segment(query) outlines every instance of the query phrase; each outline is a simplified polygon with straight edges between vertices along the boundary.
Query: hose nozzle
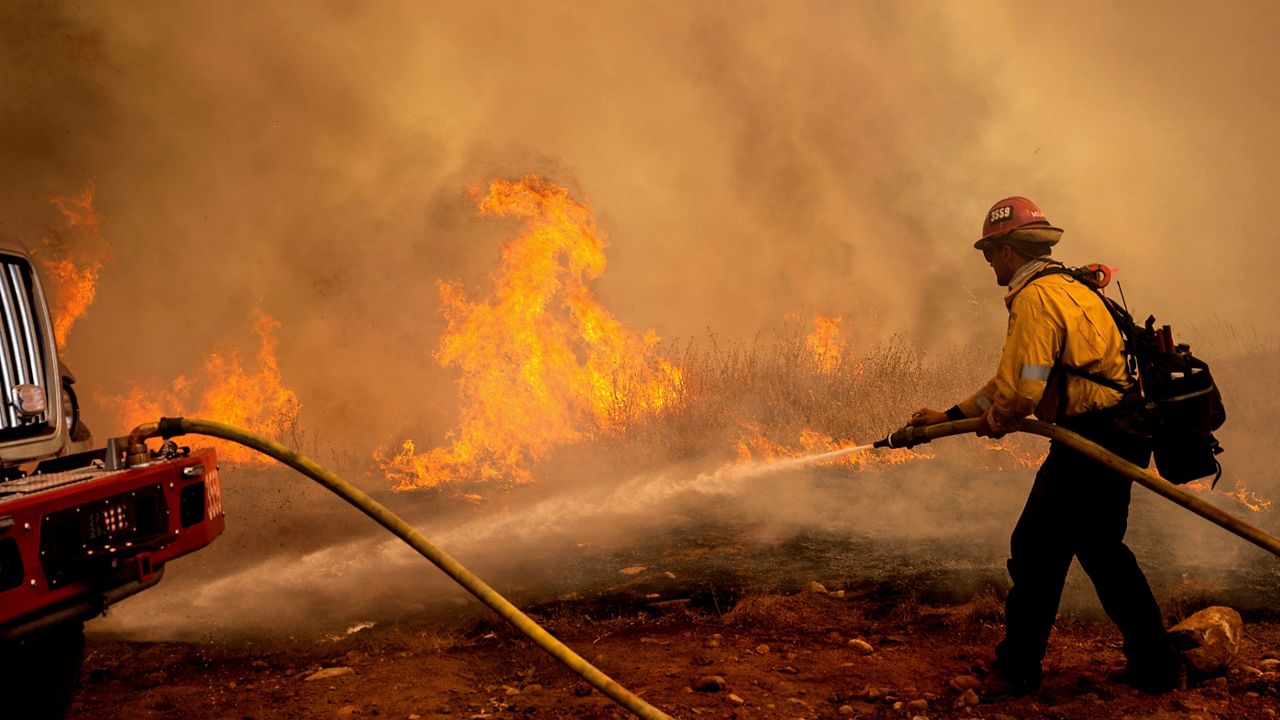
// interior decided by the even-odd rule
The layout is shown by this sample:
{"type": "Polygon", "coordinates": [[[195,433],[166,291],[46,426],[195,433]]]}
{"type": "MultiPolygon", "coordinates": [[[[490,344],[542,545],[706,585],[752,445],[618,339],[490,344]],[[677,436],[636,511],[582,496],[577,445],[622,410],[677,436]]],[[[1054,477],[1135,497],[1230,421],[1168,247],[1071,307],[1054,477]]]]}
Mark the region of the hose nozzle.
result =
{"type": "Polygon", "coordinates": [[[874,448],[908,448],[927,443],[932,439],[926,432],[925,426],[913,426],[907,425],[889,435],[885,438],[873,443],[874,448]]]}

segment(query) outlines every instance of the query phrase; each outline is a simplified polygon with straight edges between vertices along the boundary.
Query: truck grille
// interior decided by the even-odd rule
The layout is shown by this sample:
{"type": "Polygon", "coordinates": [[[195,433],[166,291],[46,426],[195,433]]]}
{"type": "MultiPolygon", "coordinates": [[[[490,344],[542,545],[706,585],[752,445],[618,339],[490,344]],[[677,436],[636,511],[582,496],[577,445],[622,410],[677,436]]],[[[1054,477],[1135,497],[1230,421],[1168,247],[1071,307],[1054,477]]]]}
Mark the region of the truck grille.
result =
{"type": "Polygon", "coordinates": [[[24,417],[18,411],[13,394],[16,387],[22,385],[33,385],[42,389],[46,399],[46,408],[58,396],[47,386],[46,365],[43,350],[43,328],[36,314],[38,306],[33,300],[33,284],[31,270],[24,262],[12,257],[3,257],[0,261],[0,309],[4,313],[0,325],[0,395],[0,438],[25,435],[45,429],[48,421],[48,409],[39,415],[24,417]]]}

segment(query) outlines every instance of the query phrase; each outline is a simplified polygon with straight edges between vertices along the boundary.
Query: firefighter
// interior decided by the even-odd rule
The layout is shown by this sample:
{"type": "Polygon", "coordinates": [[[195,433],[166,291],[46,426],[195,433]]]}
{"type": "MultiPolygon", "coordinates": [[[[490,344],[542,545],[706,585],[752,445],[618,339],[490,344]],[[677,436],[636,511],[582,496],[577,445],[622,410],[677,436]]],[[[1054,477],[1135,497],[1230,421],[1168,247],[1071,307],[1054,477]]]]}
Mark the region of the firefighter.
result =
{"type": "MultiPolygon", "coordinates": [[[[1142,468],[1148,465],[1151,449],[1116,427],[1106,412],[1120,401],[1122,393],[1110,386],[1130,383],[1120,333],[1101,300],[1071,275],[1052,272],[1057,263],[1049,255],[1064,231],[1051,225],[1041,210],[1026,197],[1010,197],[997,202],[985,217],[982,235],[975,245],[994,271],[997,283],[1008,288],[1004,301],[1009,313],[1007,337],[995,376],[977,392],[944,412],[922,407],[908,420],[911,425],[925,425],[980,416],[978,436],[1000,438],[1030,413],[1078,433],[1142,468]]],[[[1011,538],[1008,565],[1012,586],[1007,596],[1005,638],[997,645],[995,661],[983,676],[987,696],[1028,694],[1040,687],[1042,662],[1072,557],[1076,557],[1093,583],[1104,610],[1121,631],[1127,665],[1111,676],[1149,693],[1169,692],[1185,680],[1185,669],[1168,641],[1159,607],[1131,550],[1124,543],[1132,482],[1055,440],[1039,471],[1011,538]]]]}

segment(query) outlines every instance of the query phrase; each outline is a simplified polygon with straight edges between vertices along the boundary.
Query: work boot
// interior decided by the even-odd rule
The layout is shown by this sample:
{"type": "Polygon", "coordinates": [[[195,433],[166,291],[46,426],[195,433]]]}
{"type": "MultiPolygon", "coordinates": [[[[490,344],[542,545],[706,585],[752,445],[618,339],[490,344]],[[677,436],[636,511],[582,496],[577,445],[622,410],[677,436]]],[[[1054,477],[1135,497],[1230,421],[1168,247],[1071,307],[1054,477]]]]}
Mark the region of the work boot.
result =
{"type": "Polygon", "coordinates": [[[1039,689],[1041,682],[1040,676],[1021,677],[1008,675],[998,670],[988,675],[984,680],[983,688],[980,692],[982,697],[989,698],[1027,695],[1039,689]]]}
{"type": "Polygon", "coordinates": [[[996,663],[987,668],[980,669],[979,674],[982,680],[982,687],[978,692],[983,698],[990,698],[1027,695],[1038,690],[1041,684],[1042,676],[1038,670],[1026,672],[1011,672],[996,663]]]}
{"type": "Polygon", "coordinates": [[[1122,683],[1147,694],[1154,695],[1166,694],[1175,690],[1185,690],[1187,686],[1187,673],[1184,663],[1178,662],[1171,668],[1156,668],[1126,665],[1108,673],[1108,681],[1115,683],[1122,683]]]}

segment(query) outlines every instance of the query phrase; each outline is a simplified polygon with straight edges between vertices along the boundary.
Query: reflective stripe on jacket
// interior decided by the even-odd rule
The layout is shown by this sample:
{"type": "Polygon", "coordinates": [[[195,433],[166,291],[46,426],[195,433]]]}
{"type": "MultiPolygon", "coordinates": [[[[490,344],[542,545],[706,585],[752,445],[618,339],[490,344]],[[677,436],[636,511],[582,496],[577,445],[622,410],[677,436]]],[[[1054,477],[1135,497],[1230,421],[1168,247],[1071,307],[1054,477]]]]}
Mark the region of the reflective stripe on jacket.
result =
{"type": "Polygon", "coordinates": [[[1112,406],[1120,400],[1122,393],[1092,381],[1054,368],[1056,362],[1127,385],[1129,381],[1120,333],[1105,306],[1095,292],[1068,274],[1053,274],[1013,286],[1004,298],[1009,312],[1008,334],[994,378],[958,406],[968,418],[984,414],[995,431],[1009,431],[1016,422],[1034,411],[1036,417],[1051,422],[1058,419],[1064,378],[1067,401],[1061,415],[1071,416],[1112,406]]]}

